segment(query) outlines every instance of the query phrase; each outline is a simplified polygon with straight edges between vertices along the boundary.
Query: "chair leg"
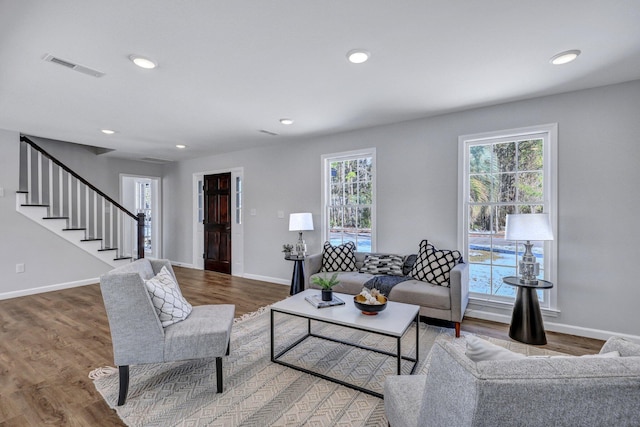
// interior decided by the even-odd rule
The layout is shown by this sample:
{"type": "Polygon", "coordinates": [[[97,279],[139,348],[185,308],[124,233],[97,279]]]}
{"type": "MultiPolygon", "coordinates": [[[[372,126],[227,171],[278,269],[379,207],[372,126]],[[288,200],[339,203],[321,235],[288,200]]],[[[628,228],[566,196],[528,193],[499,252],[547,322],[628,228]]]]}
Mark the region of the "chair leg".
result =
{"type": "Polygon", "coordinates": [[[455,337],[458,338],[460,337],[460,333],[461,323],[459,322],[455,322],[455,337]]]}
{"type": "Polygon", "coordinates": [[[223,390],[223,384],[222,363],[222,357],[216,357],[216,365],[217,387],[217,392],[222,394],[223,390]]]}
{"type": "Polygon", "coordinates": [[[129,379],[129,365],[123,365],[119,367],[119,394],[117,406],[122,406],[125,402],[127,395],[128,391],[129,379]]]}

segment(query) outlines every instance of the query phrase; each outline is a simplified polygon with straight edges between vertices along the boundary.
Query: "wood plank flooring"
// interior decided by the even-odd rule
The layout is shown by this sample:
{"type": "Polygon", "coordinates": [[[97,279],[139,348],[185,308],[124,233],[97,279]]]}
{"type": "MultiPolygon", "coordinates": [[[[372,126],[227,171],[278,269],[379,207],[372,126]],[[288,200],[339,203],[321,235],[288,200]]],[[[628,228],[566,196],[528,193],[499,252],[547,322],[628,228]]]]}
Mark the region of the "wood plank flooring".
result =
{"type": "MultiPolygon", "coordinates": [[[[113,366],[111,340],[106,316],[98,284],[0,301],[0,426],[119,426],[123,425],[113,410],[109,408],[95,389],[87,374],[93,369],[102,366],[113,366]]],[[[236,317],[288,297],[289,287],[285,286],[185,268],[174,268],[185,298],[195,305],[219,303],[232,303],[236,305],[236,317]]],[[[546,348],[576,355],[595,353],[600,350],[603,341],[547,332],[548,343],[546,348]]],[[[508,325],[465,318],[461,330],[508,340],[508,325]]]]}

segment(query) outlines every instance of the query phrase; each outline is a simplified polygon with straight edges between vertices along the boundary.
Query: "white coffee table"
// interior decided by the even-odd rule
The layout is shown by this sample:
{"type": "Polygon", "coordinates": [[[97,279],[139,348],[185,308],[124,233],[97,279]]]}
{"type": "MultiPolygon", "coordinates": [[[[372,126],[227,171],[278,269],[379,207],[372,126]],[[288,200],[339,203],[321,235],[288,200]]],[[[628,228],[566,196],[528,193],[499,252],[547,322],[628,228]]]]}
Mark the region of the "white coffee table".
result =
{"type": "Polygon", "coordinates": [[[413,366],[410,373],[414,373],[419,360],[419,306],[388,301],[386,309],[373,316],[364,314],[353,304],[353,295],[334,293],[334,295],[345,301],[345,305],[322,308],[316,308],[305,300],[306,296],[319,294],[320,290],[308,289],[272,305],[270,314],[271,344],[271,361],[363,392],[382,398],[382,394],[291,364],[279,359],[310,336],[353,346],[363,349],[391,356],[397,359],[397,374],[401,375],[401,364],[403,359],[412,362],[413,366]],[[397,344],[395,353],[319,335],[312,332],[311,320],[317,321],[391,337],[396,339],[397,344]],[[275,335],[274,313],[282,313],[307,319],[307,333],[275,355],[274,341],[275,335]],[[401,354],[401,340],[413,322],[416,324],[416,350],[415,359],[401,354]]]}

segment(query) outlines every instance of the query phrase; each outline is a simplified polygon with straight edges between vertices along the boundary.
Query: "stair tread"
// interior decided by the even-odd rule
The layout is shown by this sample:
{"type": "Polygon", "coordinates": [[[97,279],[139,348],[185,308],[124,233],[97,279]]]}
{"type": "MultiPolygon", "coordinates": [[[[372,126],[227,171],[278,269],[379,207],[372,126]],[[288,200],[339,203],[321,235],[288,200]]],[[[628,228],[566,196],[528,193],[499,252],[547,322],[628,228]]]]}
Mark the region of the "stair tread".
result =
{"type": "Polygon", "coordinates": [[[45,204],[23,204],[20,206],[27,207],[48,207],[51,205],[45,204]]]}
{"type": "Polygon", "coordinates": [[[30,192],[23,190],[19,190],[15,192],[18,194],[27,194],[30,192]]]}
{"type": "Polygon", "coordinates": [[[44,220],[55,219],[69,219],[69,217],[67,216],[50,216],[48,217],[43,217],[44,220]]]}
{"type": "Polygon", "coordinates": [[[97,241],[101,241],[104,239],[100,238],[87,238],[89,239],[85,239],[79,240],[82,242],[97,241]]]}
{"type": "Polygon", "coordinates": [[[114,258],[114,261],[122,260],[131,259],[133,258],[129,256],[125,256],[127,257],[120,257],[114,258]]]}
{"type": "Polygon", "coordinates": [[[62,231],[84,231],[87,229],[85,228],[66,228],[62,229],[62,231]]]}
{"type": "Polygon", "coordinates": [[[97,250],[100,252],[101,251],[107,251],[116,250],[119,248],[102,248],[97,250]]]}

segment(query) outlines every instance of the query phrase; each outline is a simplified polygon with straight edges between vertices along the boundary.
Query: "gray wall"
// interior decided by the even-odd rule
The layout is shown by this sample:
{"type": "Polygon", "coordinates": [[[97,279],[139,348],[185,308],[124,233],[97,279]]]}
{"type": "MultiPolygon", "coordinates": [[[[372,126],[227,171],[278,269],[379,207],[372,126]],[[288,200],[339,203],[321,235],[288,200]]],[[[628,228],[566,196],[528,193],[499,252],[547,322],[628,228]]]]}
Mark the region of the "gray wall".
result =
{"type": "MultiPolygon", "coordinates": [[[[289,279],[292,266],[281,258],[280,248],[283,243],[295,241],[295,233],[289,232],[286,218],[290,212],[313,211],[315,224],[319,229],[321,208],[320,157],[324,154],[369,147],[377,148],[377,250],[401,253],[416,252],[420,239],[427,238],[444,248],[453,248],[457,245],[458,136],[549,123],[559,123],[559,149],[558,300],[559,316],[546,321],[557,329],[593,336],[593,330],[640,336],[639,286],[635,283],[635,242],[640,236],[634,224],[640,207],[636,183],[640,182],[640,119],[640,81],[483,108],[327,137],[295,141],[287,140],[280,145],[181,162],[165,169],[165,255],[175,261],[192,264],[192,246],[192,173],[244,166],[245,274],[272,278],[284,283],[289,279]],[[277,210],[285,210],[285,219],[277,218],[277,210]],[[248,215],[250,209],[256,209],[257,216],[248,215]]],[[[320,251],[320,230],[304,233],[312,252],[320,251]]],[[[508,320],[509,310],[483,308],[487,312],[494,312],[508,320]]]]}
{"type": "MultiPolygon", "coordinates": [[[[16,192],[19,188],[19,132],[0,130],[0,187],[4,188],[4,197],[0,197],[0,298],[6,298],[81,284],[96,278],[112,268],[108,265],[90,255],[25,217],[16,211],[16,192]],[[25,273],[16,273],[17,263],[25,264],[25,273]]],[[[124,160],[102,158],[78,146],[56,142],[44,142],[42,146],[61,161],[107,193],[118,198],[119,173],[135,174],[140,173],[161,175],[163,169],[159,166],[124,160]]]]}
{"type": "MultiPolygon", "coordinates": [[[[296,233],[288,231],[287,214],[298,211],[313,211],[316,231],[304,233],[312,253],[320,250],[321,174],[320,156],[324,154],[369,147],[377,147],[378,250],[401,253],[416,252],[419,240],[426,237],[445,249],[457,246],[458,136],[549,123],[559,123],[559,150],[558,299],[559,317],[546,319],[547,328],[589,336],[613,332],[640,337],[640,315],[636,305],[640,298],[640,286],[636,283],[636,243],[640,237],[636,224],[640,203],[636,186],[640,179],[640,81],[623,84],[483,108],[327,137],[284,141],[263,148],[180,162],[162,168],[144,163],[100,157],[64,146],[49,149],[63,161],[111,194],[118,195],[118,174],[163,175],[164,248],[167,259],[186,264],[192,264],[192,174],[199,172],[244,167],[244,274],[286,283],[291,277],[292,264],[282,259],[281,244],[295,241],[296,233]],[[286,212],[284,220],[276,217],[279,210],[286,212]],[[256,209],[256,216],[247,215],[251,209],[256,209]]],[[[66,246],[53,235],[15,212],[15,192],[18,188],[18,132],[0,131],[0,185],[6,192],[0,200],[0,296],[97,277],[109,267],[70,245],[66,246]],[[15,274],[16,263],[26,263],[26,273],[15,274]]],[[[498,315],[508,320],[509,311],[471,306],[498,315]]]]}

